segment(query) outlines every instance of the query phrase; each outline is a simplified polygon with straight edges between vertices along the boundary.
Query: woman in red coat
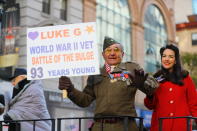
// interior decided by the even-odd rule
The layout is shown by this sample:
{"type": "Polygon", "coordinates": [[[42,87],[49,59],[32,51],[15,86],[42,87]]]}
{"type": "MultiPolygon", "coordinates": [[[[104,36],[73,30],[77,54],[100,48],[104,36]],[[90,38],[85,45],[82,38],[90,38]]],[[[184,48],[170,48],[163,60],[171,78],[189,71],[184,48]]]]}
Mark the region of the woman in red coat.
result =
{"type": "MultiPolygon", "coordinates": [[[[197,92],[195,88],[195,86],[188,72],[184,70],[182,70],[180,62],[179,53],[179,51],[177,47],[173,45],[168,45],[166,46],[161,48],[160,51],[162,68],[158,72],[154,74],[154,76],[158,81],[160,83],[159,87],[155,92],[153,96],[148,96],[144,99],[144,103],[147,108],[153,110],[153,112],[151,124],[151,131],[158,131],[159,129],[159,118],[162,117],[177,117],[190,116],[197,117],[197,92]]],[[[162,131],[187,131],[187,119],[185,118],[179,118],[177,119],[163,119],[162,126],[162,131]]]]}

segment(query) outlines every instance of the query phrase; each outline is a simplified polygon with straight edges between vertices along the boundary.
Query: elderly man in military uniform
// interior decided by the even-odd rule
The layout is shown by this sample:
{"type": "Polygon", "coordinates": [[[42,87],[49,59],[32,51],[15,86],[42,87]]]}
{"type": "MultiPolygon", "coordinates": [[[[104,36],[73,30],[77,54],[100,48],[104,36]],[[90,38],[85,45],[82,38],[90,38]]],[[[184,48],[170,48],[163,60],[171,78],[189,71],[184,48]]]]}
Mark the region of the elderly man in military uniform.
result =
{"type": "Polygon", "coordinates": [[[124,55],[123,47],[120,43],[109,37],[105,37],[104,41],[103,50],[102,54],[105,61],[104,66],[100,69],[101,75],[95,75],[89,76],[87,80],[87,84],[83,91],[80,91],[75,88],[74,87],[71,81],[68,77],[64,76],[60,77],[59,82],[59,90],[67,90],[68,94],[68,98],[76,104],[81,107],[86,107],[90,105],[94,101],[96,101],[96,106],[94,111],[95,117],[95,121],[91,131],[138,131],[139,129],[134,119],[129,118],[126,125],[122,117],[118,118],[117,116],[128,116],[135,117],[137,116],[134,104],[136,91],[139,89],[147,95],[151,95],[158,86],[158,84],[154,78],[146,73],[145,74],[143,70],[137,63],[131,62],[127,62],[123,63],[121,62],[124,55]],[[109,118],[101,119],[97,119],[103,117],[107,116],[111,116],[109,118]],[[115,118],[110,118],[113,116],[115,118]]]}

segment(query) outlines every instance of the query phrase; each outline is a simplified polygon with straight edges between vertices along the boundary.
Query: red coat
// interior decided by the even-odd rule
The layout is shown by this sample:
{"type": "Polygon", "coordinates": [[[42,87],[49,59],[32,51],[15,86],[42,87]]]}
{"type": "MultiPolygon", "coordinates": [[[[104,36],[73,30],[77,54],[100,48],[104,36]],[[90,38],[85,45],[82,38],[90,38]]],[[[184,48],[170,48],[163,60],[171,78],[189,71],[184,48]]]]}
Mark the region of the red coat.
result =
{"type": "MultiPolygon", "coordinates": [[[[158,131],[159,129],[159,123],[158,119],[161,117],[171,117],[190,116],[197,117],[197,92],[195,88],[195,86],[192,80],[189,75],[183,80],[185,85],[181,86],[180,86],[171,82],[167,81],[159,84],[161,85],[159,87],[156,91],[153,98],[151,99],[147,97],[144,99],[144,103],[147,108],[153,110],[153,113],[151,123],[151,131],[158,131]]],[[[163,122],[162,127],[162,131],[186,131],[187,129],[186,123],[186,119],[164,119],[163,122]]]]}

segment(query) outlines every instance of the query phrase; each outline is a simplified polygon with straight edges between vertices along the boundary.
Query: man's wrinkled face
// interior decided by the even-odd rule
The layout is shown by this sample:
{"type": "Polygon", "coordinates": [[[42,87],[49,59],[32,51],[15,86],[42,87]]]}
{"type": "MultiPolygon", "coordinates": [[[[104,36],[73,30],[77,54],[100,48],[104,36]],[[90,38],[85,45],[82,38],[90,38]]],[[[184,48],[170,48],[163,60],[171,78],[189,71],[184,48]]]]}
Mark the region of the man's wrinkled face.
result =
{"type": "Polygon", "coordinates": [[[114,44],[110,46],[104,50],[102,54],[104,59],[107,64],[111,65],[115,65],[120,64],[124,55],[124,51],[123,53],[122,48],[120,44],[114,44]]]}

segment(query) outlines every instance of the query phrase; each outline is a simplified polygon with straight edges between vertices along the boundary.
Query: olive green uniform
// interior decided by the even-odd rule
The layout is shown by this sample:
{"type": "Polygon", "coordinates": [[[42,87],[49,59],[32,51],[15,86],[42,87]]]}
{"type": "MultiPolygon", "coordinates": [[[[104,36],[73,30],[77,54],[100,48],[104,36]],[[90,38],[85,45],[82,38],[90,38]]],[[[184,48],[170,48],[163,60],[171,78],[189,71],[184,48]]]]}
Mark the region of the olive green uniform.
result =
{"type": "MultiPolygon", "coordinates": [[[[135,99],[135,95],[137,90],[138,89],[131,85],[131,83],[130,79],[126,79],[119,78],[115,81],[112,81],[109,76],[104,67],[101,70],[101,74],[99,75],[89,76],[87,81],[87,85],[82,92],[76,89],[73,89],[68,95],[69,98],[76,104],[81,107],[86,107],[90,105],[94,100],[96,101],[96,105],[94,113],[96,117],[99,116],[137,116],[135,109],[134,103],[135,99]]],[[[114,69],[115,73],[116,71],[118,72],[129,71],[130,73],[134,73],[134,69],[140,69],[140,66],[137,64],[132,62],[128,62],[126,63],[122,63],[114,69]]],[[[123,131],[123,123],[119,122],[115,123],[104,123],[103,127],[104,127],[103,131],[123,131]]],[[[150,93],[155,87],[157,85],[155,80],[150,77],[149,76],[145,82],[144,87],[140,88],[146,92],[144,93],[150,93]]],[[[135,121],[131,121],[131,123],[129,123],[129,131],[133,131],[138,130],[135,121]]],[[[94,126],[93,127],[93,131],[101,131],[101,126],[100,122],[95,122],[94,126]]]]}

